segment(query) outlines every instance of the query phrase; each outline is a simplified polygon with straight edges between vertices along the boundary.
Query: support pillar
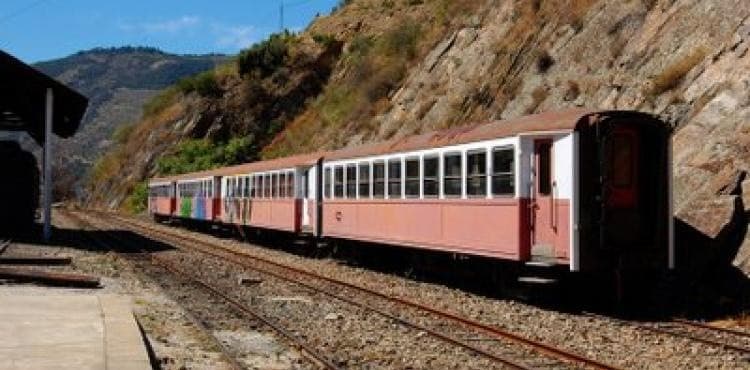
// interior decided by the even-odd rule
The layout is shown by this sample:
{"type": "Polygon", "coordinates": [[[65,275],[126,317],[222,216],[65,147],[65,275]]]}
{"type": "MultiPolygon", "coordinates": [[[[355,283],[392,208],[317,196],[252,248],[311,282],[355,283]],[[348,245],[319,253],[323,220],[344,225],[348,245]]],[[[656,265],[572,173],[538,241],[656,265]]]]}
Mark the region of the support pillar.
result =
{"type": "Polygon", "coordinates": [[[43,169],[44,184],[43,185],[43,212],[44,224],[43,233],[44,239],[47,243],[51,238],[51,220],[52,188],[52,180],[51,176],[52,168],[53,132],[52,134],[53,116],[53,107],[54,97],[52,88],[47,88],[46,93],[45,126],[43,169]]]}

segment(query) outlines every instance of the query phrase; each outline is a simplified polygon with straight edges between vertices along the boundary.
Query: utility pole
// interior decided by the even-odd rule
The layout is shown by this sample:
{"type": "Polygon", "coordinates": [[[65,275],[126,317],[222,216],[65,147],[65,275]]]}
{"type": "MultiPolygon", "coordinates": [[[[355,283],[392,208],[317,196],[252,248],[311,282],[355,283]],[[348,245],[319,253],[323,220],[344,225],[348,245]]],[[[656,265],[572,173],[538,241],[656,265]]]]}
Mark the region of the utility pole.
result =
{"type": "Polygon", "coordinates": [[[280,32],[283,33],[284,29],[284,4],[283,0],[281,1],[280,2],[280,32]]]}

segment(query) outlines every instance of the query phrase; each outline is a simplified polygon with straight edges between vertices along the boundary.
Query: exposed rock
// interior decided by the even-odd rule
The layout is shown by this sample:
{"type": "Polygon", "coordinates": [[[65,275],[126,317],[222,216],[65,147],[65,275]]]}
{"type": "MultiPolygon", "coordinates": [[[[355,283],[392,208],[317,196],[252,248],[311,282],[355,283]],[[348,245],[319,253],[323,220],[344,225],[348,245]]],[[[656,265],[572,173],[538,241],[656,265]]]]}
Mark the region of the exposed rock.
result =
{"type": "Polygon", "coordinates": [[[734,195],[722,195],[715,197],[703,196],[692,200],[677,212],[676,216],[708,238],[716,241],[725,235],[731,234],[740,224],[744,217],[744,213],[741,198],[734,195]]]}

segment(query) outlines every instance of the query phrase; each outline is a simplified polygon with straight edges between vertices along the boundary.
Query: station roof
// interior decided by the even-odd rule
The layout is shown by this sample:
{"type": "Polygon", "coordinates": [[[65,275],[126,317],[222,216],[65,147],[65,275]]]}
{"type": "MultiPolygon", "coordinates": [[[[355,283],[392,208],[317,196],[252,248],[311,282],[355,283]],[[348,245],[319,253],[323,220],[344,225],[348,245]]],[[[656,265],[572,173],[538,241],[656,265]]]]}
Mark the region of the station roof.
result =
{"type": "Polygon", "coordinates": [[[46,89],[52,87],[54,97],[53,132],[57,135],[64,138],[72,136],[77,130],[88,105],[88,99],[81,94],[1,50],[0,51],[0,108],[0,130],[19,131],[26,131],[39,143],[44,143],[46,89]]]}

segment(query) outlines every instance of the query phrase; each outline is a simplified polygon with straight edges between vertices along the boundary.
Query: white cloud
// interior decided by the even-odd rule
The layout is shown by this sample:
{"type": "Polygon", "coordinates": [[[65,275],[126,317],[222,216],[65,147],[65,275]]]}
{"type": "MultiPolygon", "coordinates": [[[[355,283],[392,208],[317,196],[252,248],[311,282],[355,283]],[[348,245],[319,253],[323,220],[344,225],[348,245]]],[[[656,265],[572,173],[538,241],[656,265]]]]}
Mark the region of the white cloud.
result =
{"type": "Polygon", "coordinates": [[[234,48],[238,49],[245,48],[249,46],[258,40],[258,33],[256,27],[251,25],[231,26],[220,24],[213,24],[213,30],[217,37],[216,43],[218,47],[227,48],[234,48]]]}
{"type": "Polygon", "coordinates": [[[178,18],[155,22],[150,22],[134,24],[128,23],[120,23],[119,28],[126,31],[140,31],[150,33],[165,33],[174,34],[200,26],[201,21],[200,17],[196,16],[185,15],[178,18]]]}

